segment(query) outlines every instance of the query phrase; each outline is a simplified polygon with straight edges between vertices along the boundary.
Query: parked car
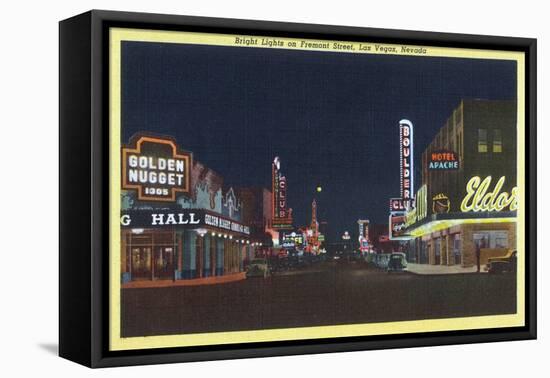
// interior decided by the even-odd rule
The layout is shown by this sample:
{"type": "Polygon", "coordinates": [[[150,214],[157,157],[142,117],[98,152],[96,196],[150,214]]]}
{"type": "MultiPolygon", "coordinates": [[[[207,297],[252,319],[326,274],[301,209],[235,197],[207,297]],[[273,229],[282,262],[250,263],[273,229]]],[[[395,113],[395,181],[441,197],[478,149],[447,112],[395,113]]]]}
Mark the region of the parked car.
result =
{"type": "Polygon", "coordinates": [[[246,273],[246,278],[255,277],[261,277],[265,278],[270,275],[270,271],[267,260],[262,258],[256,258],[251,261],[247,268],[246,273]]]}
{"type": "Polygon", "coordinates": [[[390,254],[384,253],[380,254],[376,254],[375,253],[373,262],[376,267],[380,269],[387,269],[388,264],[390,256],[390,254]]]}
{"type": "Polygon", "coordinates": [[[517,250],[509,250],[507,254],[503,256],[493,257],[489,258],[485,270],[489,273],[515,273],[517,264],[517,250]]]}
{"type": "Polygon", "coordinates": [[[393,252],[389,257],[387,265],[387,271],[388,273],[393,272],[401,272],[406,271],[407,267],[407,262],[405,253],[399,252],[393,252]]]}

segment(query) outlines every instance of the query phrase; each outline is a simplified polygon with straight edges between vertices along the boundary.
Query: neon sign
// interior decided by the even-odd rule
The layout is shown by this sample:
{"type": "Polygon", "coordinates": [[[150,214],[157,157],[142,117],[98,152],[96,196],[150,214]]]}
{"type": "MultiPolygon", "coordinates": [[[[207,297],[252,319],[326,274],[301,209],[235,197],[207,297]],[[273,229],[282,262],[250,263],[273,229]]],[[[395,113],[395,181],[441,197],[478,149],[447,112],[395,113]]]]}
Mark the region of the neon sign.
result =
{"type": "Polygon", "coordinates": [[[414,185],[413,146],[413,127],[412,122],[406,119],[404,119],[399,122],[400,130],[400,176],[401,174],[400,187],[401,197],[406,208],[411,207],[411,201],[413,197],[414,185]]]}
{"type": "Polygon", "coordinates": [[[292,209],[287,208],[287,186],[286,177],[282,175],[280,170],[281,166],[280,157],[275,157],[272,164],[272,200],[273,222],[272,227],[278,229],[288,229],[292,222],[292,209]]]}
{"type": "Polygon", "coordinates": [[[459,169],[459,161],[456,153],[452,151],[445,150],[433,151],[429,156],[428,169],[433,170],[455,170],[459,169]]]}
{"type": "Polygon", "coordinates": [[[419,189],[416,194],[416,206],[405,213],[405,223],[406,227],[408,227],[420,220],[424,219],[427,215],[427,186],[423,184],[419,189]]]}
{"type": "Polygon", "coordinates": [[[399,211],[402,212],[406,210],[404,202],[402,198],[390,198],[390,212],[395,212],[399,211]]]}
{"type": "Polygon", "coordinates": [[[359,228],[359,234],[358,239],[360,243],[362,239],[366,239],[369,240],[369,225],[370,221],[368,220],[361,220],[361,219],[357,221],[359,228]]]}
{"type": "Polygon", "coordinates": [[[479,176],[474,176],[468,181],[466,189],[467,193],[462,202],[460,207],[462,212],[501,211],[508,207],[511,212],[517,210],[518,204],[518,198],[517,187],[512,188],[511,193],[501,191],[505,181],[505,176],[500,177],[492,191],[488,191],[493,177],[488,176],[482,181],[479,176]]]}
{"type": "Polygon", "coordinates": [[[405,213],[391,213],[389,219],[389,238],[392,240],[399,237],[404,236],[404,232],[406,228],[405,217],[405,213]]]}
{"type": "Polygon", "coordinates": [[[190,170],[192,157],[190,153],[179,151],[174,141],[170,139],[136,135],[132,140],[132,146],[122,147],[122,189],[136,190],[139,200],[158,201],[176,201],[176,192],[190,194],[190,170]]]}
{"type": "Polygon", "coordinates": [[[443,213],[449,213],[451,205],[450,203],[450,199],[444,194],[440,193],[438,194],[432,198],[432,211],[434,214],[443,213]]]}

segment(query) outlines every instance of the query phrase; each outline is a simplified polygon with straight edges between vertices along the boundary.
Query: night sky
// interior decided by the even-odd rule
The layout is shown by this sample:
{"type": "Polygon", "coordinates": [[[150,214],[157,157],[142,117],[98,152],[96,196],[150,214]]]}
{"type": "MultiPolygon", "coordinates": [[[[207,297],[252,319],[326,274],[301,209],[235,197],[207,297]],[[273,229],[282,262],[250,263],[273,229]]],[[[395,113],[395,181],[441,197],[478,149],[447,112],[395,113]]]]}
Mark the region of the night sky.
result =
{"type": "Polygon", "coordinates": [[[398,121],[408,117],[414,125],[416,183],[420,182],[420,155],[462,99],[516,99],[515,62],[487,60],[389,56],[231,47],[125,42],[122,49],[122,142],[126,144],[133,133],[145,131],[174,136],[182,149],[193,152],[194,157],[223,176],[226,186],[271,186],[271,162],[276,155],[281,157],[283,175],[287,177],[289,206],[294,209],[295,226],[310,224],[311,200],[317,197],[320,220],[328,221],[328,240],[348,230],[356,236],[356,219],[369,219],[375,223],[387,223],[390,197],[399,197],[399,144],[398,121]],[[319,195],[315,190],[318,183],[323,189],[319,195]]]}

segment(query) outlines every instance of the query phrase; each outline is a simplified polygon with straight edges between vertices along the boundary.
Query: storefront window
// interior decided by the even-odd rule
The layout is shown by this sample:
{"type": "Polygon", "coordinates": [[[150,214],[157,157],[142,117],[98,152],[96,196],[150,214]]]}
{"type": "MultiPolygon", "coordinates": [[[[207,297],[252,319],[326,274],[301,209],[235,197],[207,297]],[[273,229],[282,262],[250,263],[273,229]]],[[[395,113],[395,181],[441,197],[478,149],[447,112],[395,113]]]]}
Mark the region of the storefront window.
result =
{"type": "Polygon", "coordinates": [[[421,244],[421,250],[420,263],[428,263],[428,242],[426,241],[422,241],[421,244]]]}
{"type": "Polygon", "coordinates": [[[174,271],[173,259],[174,253],[173,254],[174,249],[171,247],[157,247],[155,250],[155,267],[154,271],[155,275],[155,278],[162,279],[169,279],[173,277],[174,271]]]}
{"type": "Polygon", "coordinates": [[[174,238],[174,233],[170,232],[152,232],[154,233],[133,234],[129,234],[127,241],[127,261],[132,280],[173,279],[176,259],[175,248],[176,242],[174,238]]]}
{"type": "Polygon", "coordinates": [[[508,232],[504,231],[498,231],[493,234],[494,238],[494,248],[508,248],[508,232]]]}
{"type": "Polygon", "coordinates": [[[475,245],[479,245],[483,248],[508,248],[508,231],[481,231],[473,234],[473,237],[475,245]]]}
{"type": "Polygon", "coordinates": [[[133,279],[151,279],[151,247],[133,247],[131,249],[132,269],[131,273],[133,279]]]}
{"type": "Polygon", "coordinates": [[[453,240],[453,248],[454,264],[457,265],[461,264],[461,241],[460,234],[455,234],[453,240]]]}

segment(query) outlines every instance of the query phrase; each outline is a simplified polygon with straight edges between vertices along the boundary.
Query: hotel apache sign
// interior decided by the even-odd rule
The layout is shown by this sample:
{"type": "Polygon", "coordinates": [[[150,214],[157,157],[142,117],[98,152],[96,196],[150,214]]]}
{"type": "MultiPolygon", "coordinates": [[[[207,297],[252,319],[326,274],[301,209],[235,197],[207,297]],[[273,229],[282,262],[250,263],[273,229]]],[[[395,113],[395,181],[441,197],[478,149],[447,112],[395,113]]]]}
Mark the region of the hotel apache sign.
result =
{"type": "Polygon", "coordinates": [[[190,180],[191,154],[186,152],[179,152],[175,143],[172,139],[163,138],[141,135],[132,138],[132,145],[122,148],[122,189],[136,190],[139,200],[154,201],[175,201],[177,192],[189,194],[190,186],[190,180]]]}
{"type": "Polygon", "coordinates": [[[455,152],[447,150],[440,150],[429,153],[428,170],[459,170],[459,160],[457,155],[455,152]]]}

